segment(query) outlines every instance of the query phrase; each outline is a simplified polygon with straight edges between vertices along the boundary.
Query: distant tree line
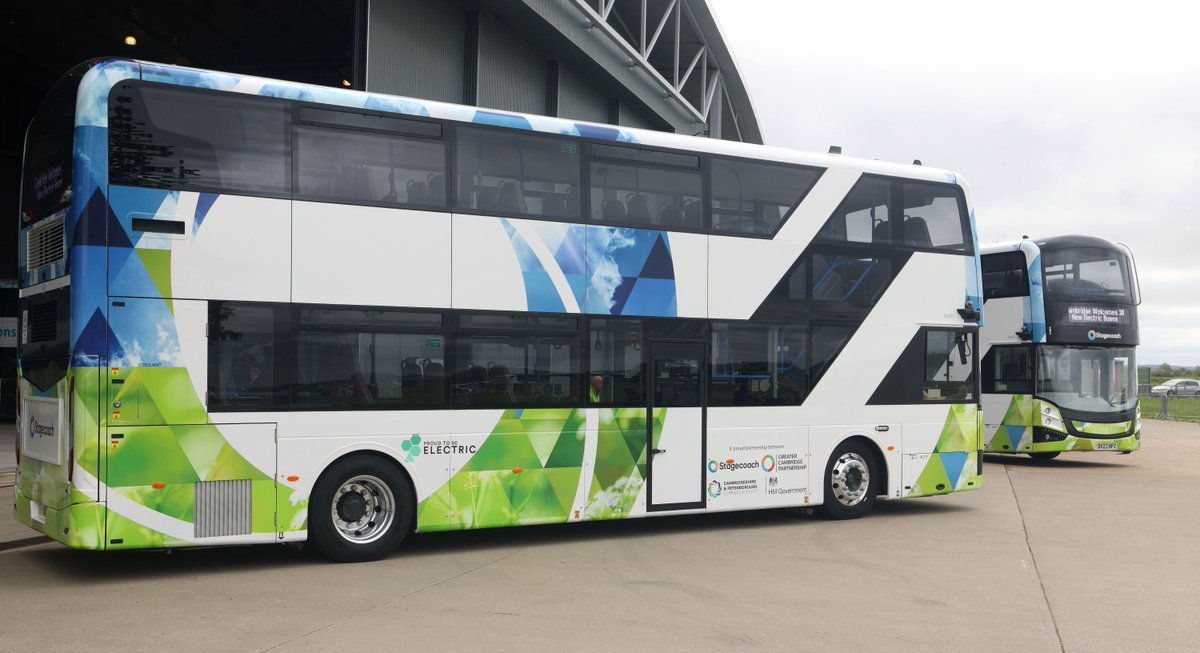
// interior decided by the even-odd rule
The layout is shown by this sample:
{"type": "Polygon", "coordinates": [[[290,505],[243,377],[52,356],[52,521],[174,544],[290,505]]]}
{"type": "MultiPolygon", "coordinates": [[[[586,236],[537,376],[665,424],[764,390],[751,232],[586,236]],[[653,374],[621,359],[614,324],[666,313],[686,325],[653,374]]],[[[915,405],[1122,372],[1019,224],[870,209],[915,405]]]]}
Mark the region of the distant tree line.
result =
{"type": "Polygon", "coordinates": [[[1181,378],[1200,379],[1200,366],[1191,367],[1183,366],[1174,366],[1164,363],[1151,369],[1150,380],[1151,385],[1158,385],[1163,383],[1168,380],[1175,378],[1181,378]]]}

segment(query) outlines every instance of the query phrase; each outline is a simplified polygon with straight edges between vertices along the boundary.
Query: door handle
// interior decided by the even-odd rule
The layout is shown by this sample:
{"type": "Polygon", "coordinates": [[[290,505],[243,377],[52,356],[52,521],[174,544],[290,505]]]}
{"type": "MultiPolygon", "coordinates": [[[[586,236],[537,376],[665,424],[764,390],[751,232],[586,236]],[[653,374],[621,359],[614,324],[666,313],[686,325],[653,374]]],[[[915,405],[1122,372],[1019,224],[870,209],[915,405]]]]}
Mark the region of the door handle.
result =
{"type": "Polygon", "coordinates": [[[661,454],[666,453],[666,449],[662,449],[652,448],[651,451],[652,454],[661,454]]]}

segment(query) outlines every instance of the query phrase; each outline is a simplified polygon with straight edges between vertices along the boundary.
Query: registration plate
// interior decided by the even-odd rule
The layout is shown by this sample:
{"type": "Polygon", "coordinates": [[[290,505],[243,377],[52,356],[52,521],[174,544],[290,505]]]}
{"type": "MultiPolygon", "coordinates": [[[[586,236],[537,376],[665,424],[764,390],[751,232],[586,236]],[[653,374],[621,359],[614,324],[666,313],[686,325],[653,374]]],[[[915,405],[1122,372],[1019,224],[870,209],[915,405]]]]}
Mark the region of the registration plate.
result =
{"type": "Polygon", "coordinates": [[[1094,447],[1097,450],[1118,450],[1118,444],[1114,442],[1110,442],[1108,443],[1096,443],[1094,447]]]}

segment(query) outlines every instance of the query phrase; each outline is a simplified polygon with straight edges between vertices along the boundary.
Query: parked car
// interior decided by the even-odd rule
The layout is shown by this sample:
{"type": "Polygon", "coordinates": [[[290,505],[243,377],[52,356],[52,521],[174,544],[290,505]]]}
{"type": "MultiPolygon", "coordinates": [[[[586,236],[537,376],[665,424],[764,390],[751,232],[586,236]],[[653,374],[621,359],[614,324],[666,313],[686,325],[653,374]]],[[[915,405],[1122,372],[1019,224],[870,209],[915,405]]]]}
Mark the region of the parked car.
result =
{"type": "Polygon", "coordinates": [[[1188,379],[1174,379],[1166,381],[1163,385],[1154,386],[1151,390],[1151,394],[1174,396],[1195,396],[1200,395],[1200,381],[1188,379]]]}

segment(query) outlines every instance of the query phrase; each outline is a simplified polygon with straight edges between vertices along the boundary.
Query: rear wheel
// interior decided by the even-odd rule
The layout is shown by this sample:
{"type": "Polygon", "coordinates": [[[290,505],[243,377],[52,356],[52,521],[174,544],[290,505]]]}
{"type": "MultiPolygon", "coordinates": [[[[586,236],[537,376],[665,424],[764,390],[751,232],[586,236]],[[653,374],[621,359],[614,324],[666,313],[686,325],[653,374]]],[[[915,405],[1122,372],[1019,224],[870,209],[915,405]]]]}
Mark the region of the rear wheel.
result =
{"type": "Polygon", "coordinates": [[[870,511],[876,500],[881,475],[875,454],[866,444],[860,441],[846,441],[837,447],[827,463],[824,476],[824,500],[820,510],[827,517],[833,519],[851,519],[861,517],[870,511]]]}
{"type": "Polygon", "coordinates": [[[1059,456],[1061,452],[1033,452],[1028,454],[1032,459],[1040,461],[1051,460],[1059,456]]]}
{"type": "Polygon", "coordinates": [[[412,491],[402,473],[391,463],[375,456],[355,455],[335,462],[319,479],[310,497],[309,512],[309,540],[319,552],[339,562],[359,562],[379,559],[396,549],[410,529],[414,508],[412,491]]]}

